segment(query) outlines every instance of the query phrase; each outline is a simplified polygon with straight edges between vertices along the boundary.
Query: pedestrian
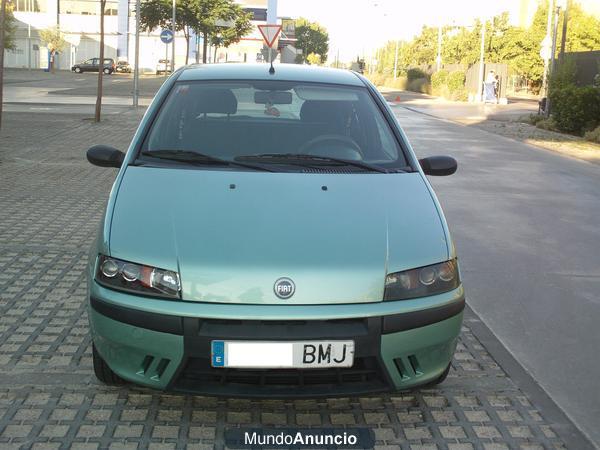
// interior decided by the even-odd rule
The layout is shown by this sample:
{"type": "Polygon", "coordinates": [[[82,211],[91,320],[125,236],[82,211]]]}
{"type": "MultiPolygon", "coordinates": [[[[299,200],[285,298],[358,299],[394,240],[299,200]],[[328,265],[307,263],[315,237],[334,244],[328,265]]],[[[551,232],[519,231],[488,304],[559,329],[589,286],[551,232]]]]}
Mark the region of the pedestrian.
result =
{"type": "Polygon", "coordinates": [[[49,61],[51,73],[55,74],[55,56],[56,52],[53,48],[50,52],[50,57],[49,61]]]}

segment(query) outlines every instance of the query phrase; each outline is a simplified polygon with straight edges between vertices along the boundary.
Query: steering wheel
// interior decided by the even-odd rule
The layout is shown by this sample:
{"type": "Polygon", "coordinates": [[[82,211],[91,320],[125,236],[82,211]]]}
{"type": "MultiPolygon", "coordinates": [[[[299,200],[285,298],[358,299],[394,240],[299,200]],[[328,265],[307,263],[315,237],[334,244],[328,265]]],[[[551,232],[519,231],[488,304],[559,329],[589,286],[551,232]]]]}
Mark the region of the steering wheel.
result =
{"type": "Polygon", "coordinates": [[[347,136],[335,134],[328,134],[319,136],[307,142],[300,147],[299,153],[308,154],[318,156],[337,158],[352,160],[363,160],[363,155],[362,150],[355,140],[347,136]]]}

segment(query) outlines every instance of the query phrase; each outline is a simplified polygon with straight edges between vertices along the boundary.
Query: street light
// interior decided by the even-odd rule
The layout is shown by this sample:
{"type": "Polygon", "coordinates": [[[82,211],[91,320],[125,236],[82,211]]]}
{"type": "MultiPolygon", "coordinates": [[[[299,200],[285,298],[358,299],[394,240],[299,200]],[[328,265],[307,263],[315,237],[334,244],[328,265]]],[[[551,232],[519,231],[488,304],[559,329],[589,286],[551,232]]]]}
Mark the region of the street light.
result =
{"type": "Polygon", "coordinates": [[[140,29],[140,0],[136,0],[136,15],[135,46],[134,76],[133,99],[133,106],[136,107],[139,105],[139,59],[140,29]]]}

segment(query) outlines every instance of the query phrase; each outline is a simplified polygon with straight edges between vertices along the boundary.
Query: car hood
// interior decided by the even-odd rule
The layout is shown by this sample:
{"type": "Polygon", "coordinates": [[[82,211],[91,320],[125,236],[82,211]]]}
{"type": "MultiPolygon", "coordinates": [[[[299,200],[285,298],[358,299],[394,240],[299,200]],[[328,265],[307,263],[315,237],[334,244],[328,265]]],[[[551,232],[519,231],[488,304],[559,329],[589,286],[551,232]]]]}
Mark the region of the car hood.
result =
{"type": "Polygon", "coordinates": [[[322,174],[278,173],[138,167],[130,166],[126,170],[118,190],[110,231],[110,252],[113,257],[181,272],[183,300],[228,303],[289,304],[357,303],[382,301],[385,274],[444,261],[448,258],[448,247],[441,219],[427,185],[419,173],[389,174],[322,174]],[[297,286],[294,295],[285,301],[274,295],[274,282],[281,277],[291,278],[297,286]]]}

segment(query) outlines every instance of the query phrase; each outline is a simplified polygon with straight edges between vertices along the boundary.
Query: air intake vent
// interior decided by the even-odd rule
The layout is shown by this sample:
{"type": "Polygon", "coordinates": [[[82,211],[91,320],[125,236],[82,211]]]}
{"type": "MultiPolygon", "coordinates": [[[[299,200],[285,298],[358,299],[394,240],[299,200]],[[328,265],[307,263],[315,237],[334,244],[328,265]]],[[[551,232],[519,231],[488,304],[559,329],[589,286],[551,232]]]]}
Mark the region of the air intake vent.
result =
{"type": "Polygon", "coordinates": [[[414,377],[419,377],[423,375],[423,373],[416,355],[410,355],[406,358],[398,358],[394,359],[394,363],[403,381],[409,380],[414,377]]]}
{"type": "Polygon", "coordinates": [[[141,376],[145,377],[150,376],[150,380],[159,381],[161,377],[167,368],[171,360],[163,358],[156,362],[157,361],[155,357],[151,355],[146,355],[143,360],[141,364],[140,368],[136,373],[141,376]]]}

